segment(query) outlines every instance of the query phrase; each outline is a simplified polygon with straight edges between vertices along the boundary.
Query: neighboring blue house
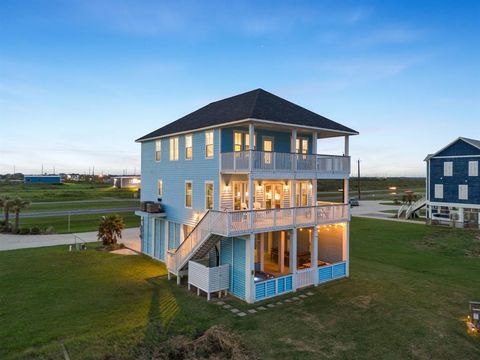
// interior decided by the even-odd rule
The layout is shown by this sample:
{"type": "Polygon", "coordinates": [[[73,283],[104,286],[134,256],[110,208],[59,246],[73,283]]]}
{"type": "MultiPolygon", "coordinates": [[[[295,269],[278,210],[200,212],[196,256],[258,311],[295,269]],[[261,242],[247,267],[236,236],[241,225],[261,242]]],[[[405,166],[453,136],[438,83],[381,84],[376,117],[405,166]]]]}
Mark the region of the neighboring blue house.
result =
{"type": "Polygon", "coordinates": [[[466,138],[460,137],[436,153],[427,156],[425,160],[427,164],[427,218],[433,223],[449,224],[457,226],[480,227],[480,181],[479,172],[480,150],[480,141],[466,138]]]}
{"type": "Polygon", "coordinates": [[[349,136],[359,134],[353,130],[258,88],[249,92],[214,102],[140,138],[142,158],[142,211],[136,211],[141,218],[142,252],[165,263],[170,277],[174,275],[179,283],[182,277],[188,276],[188,284],[208,294],[224,290],[250,303],[309,286],[348,276],[349,242],[349,214],[348,193],[350,169],[349,136]],[[343,203],[331,203],[317,198],[317,189],[325,179],[341,179],[345,183],[343,203]],[[345,140],[341,150],[342,156],[317,154],[317,146],[325,138],[340,137],[345,140]],[[147,202],[160,203],[163,210],[159,211],[158,206],[147,202]]]}
{"type": "Polygon", "coordinates": [[[25,175],[24,178],[24,183],[27,184],[60,184],[61,182],[61,177],[58,175],[25,175]]]}

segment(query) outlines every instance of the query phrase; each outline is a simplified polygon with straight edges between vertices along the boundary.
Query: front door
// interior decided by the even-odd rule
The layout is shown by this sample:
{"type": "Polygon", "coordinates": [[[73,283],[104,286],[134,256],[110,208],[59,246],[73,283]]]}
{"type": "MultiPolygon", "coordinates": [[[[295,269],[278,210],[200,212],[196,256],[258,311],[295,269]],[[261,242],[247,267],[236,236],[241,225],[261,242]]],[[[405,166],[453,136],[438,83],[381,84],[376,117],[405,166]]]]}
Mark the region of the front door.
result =
{"type": "Polygon", "coordinates": [[[233,206],[234,210],[248,210],[249,206],[248,182],[241,182],[235,181],[237,182],[233,182],[233,206]]]}

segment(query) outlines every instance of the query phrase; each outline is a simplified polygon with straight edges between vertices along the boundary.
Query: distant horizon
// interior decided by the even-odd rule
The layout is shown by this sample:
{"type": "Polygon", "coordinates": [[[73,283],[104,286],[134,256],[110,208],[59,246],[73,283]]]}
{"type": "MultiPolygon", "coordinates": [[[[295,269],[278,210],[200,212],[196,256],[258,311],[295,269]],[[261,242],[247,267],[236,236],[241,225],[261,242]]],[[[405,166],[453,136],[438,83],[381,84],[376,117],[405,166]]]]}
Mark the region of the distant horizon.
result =
{"type": "MultiPolygon", "coordinates": [[[[359,158],[362,162],[362,175],[373,177],[425,177],[424,158],[461,136],[480,139],[480,126],[474,126],[480,117],[480,68],[479,27],[480,1],[437,1],[407,2],[358,1],[334,2],[328,1],[264,2],[242,1],[204,3],[193,1],[180,2],[112,0],[61,2],[26,2],[0,2],[0,125],[0,173],[39,173],[42,167],[48,171],[82,174],[94,168],[97,173],[140,172],[140,145],[134,140],[211,102],[260,87],[279,96],[360,132],[349,140],[353,170],[359,158]]],[[[342,152],[342,138],[319,142],[319,153],[338,154],[342,152]]]]}

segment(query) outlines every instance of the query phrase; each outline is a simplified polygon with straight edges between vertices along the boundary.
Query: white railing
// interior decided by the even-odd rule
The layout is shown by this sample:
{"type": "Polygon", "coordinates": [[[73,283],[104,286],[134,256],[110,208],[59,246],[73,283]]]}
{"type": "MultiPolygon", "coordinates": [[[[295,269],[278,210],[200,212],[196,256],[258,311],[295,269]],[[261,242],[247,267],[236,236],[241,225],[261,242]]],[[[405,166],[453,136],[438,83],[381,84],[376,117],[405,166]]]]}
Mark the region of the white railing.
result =
{"type": "MultiPolygon", "coordinates": [[[[274,152],[252,151],[252,156],[253,160],[252,169],[254,171],[262,172],[266,171],[285,172],[295,171],[300,172],[310,172],[335,173],[350,174],[350,156],[321,155],[286,153],[274,152]]],[[[240,152],[221,153],[221,170],[233,172],[245,172],[250,170],[250,151],[238,151],[240,152]]]]}
{"type": "Polygon", "coordinates": [[[318,270],[315,268],[307,268],[309,269],[305,269],[297,270],[295,278],[296,286],[296,288],[300,288],[312,285],[315,283],[315,272],[318,270]]]}
{"type": "Polygon", "coordinates": [[[329,204],[324,205],[304,207],[269,209],[225,212],[210,210],[205,214],[194,228],[176,250],[169,250],[167,257],[167,267],[170,271],[175,273],[186,264],[193,254],[212,234],[224,236],[234,236],[243,235],[255,231],[265,231],[285,228],[289,228],[293,226],[314,226],[318,224],[327,223],[348,221],[349,215],[349,207],[345,204],[329,204]]]}
{"type": "Polygon", "coordinates": [[[280,228],[286,228],[294,226],[313,226],[317,224],[345,221],[349,220],[349,207],[345,204],[330,204],[316,206],[287,208],[252,210],[227,212],[228,220],[228,227],[227,231],[229,235],[238,235],[244,232],[265,230],[280,228]]]}

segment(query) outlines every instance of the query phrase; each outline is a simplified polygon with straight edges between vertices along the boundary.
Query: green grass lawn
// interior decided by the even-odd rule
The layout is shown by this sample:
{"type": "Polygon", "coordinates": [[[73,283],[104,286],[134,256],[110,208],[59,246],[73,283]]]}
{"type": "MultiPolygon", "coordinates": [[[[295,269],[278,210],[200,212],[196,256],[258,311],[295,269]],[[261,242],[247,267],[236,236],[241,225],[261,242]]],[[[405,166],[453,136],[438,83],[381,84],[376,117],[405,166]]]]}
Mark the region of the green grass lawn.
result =
{"type": "MultiPolygon", "coordinates": [[[[193,339],[215,324],[221,324],[241,337],[243,343],[262,359],[480,359],[480,338],[468,335],[464,321],[469,300],[480,300],[480,233],[446,228],[437,228],[378,220],[354,218],[351,227],[351,277],[312,289],[315,295],[294,303],[286,304],[243,318],[238,317],[163,278],[151,279],[165,274],[165,266],[144,256],[123,257],[93,250],[68,253],[65,246],[58,247],[0,252],[0,358],[62,358],[60,343],[64,343],[72,359],[89,358],[98,359],[113,358],[118,359],[151,358],[167,340],[179,334],[193,339]]],[[[227,302],[243,309],[251,307],[232,299],[227,302]]]]}
{"type": "Polygon", "coordinates": [[[55,202],[36,204],[31,204],[30,207],[22,211],[22,213],[34,212],[53,211],[62,211],[90,209],[109,209],[114,208],[139,207],[139,199],[125,199],[123,200],[113,200],[91,201],[86,202],[84,201],[55,202]]]}
{"type": "MultiPolygon", "coordinates": [[[[61,233],[95,231],[97,230],[101,216],[106,215],[113,215],[113,213],[106,214],[97,214],[75,215],[71,215],[70,220],[70,231],[68,231],[68,216],[53,216],[29,218],[20,218],[20,228],[25,227],[38,227],[42,229],[52,226],[56,233],[61,233]]],[[[139,217],[130,211],[131,212],[119,212],[118,214],[123,217],[124,221],[126,227],[136,227],[140,225],[139,217]]]]}
{"type": "Polygon", "coordinates": [[[72,200],[113,199],[133,199],[135,191],[128,189],[118,189],[108,184],[82,183],[44,184],[31,184],[0,182],[0,195],[7,195],[13,197],[20,197],[25,200],[33,202],[67,201],[72,200]]]}

